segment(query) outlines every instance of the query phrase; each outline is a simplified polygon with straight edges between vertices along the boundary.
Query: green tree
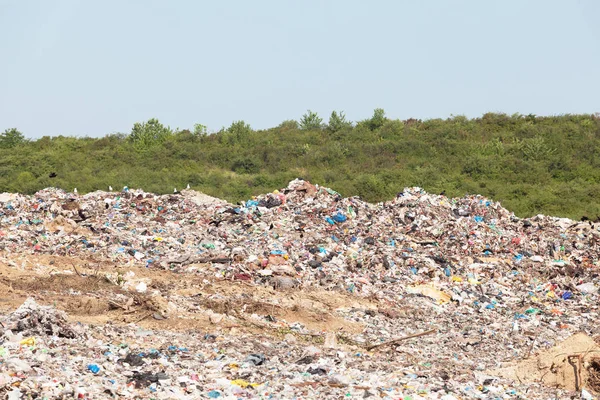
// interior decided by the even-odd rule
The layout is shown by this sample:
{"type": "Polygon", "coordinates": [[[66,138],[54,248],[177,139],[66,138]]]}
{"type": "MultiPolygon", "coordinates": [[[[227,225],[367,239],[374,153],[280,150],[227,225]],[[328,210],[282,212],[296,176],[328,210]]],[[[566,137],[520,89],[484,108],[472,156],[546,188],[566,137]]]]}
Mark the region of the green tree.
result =
{"type": "Polygon", "coordinates": [[[13,148],[24,143],[26,141],[23,134],[15,128],[11,128],[5,130],[0,136],[0,148],[13,148]]]}
{"type": "Polygon", "coordinates": [[[300,128],[303,130],[317,130],[322,129],[323,125],[323,118],[319,117],[317,113],[310,110],[308,110],[302,117],[299,123],[300,128]]]}
{"type": "Polygon", "coordinates": [[[365,121],[368,128],[373,131],[374,130],[378,129],[383,126],[388,119],[386,118],[384,109],[380,108],[376,108],[373,113],[372,117],[369,119],[365,121]]]}
{"type": "Polygon", "coordinates": [[[337,132],[343,129],[350,128],[352,127],[352,122],[347,120],[345,115],[343,111],[337,112],[333,111],[330,116],[328,125],[327,126],[327,130],[333,133],[337,132]]]}
{"type": "Polygon", "coordinates": [[[194,126],[193,134],[196,136],[206,136],[208,132],[206,126],[198,123],[197,122],[194,126]]]}
{"type": "Polygon", "coordinates": [[[144,149],[163,143],[169,138],[173,136],[173,132],[170,127],[166,127],[160,123],[158,119],[153,118],[144,123],[135,123],[129,136],[129,141],[133,143],[136,147],[144,149]]]}
{"type": "Polygon", "coordinates": [[[253,131],[250,125],[242,120],[235,121],[226,129],[222,130],[219,134],[219,140],[223,143],[233,144],[240,143],[247,141],[253,131]]]}

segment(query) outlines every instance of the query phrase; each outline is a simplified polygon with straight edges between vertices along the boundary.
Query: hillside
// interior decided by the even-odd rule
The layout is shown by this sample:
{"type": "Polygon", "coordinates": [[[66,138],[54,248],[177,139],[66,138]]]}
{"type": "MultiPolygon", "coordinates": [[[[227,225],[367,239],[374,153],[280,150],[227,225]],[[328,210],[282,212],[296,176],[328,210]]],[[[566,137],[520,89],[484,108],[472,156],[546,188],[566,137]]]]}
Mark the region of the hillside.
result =
{"type": "Polygon", "coordinates": [[[477,193],[492,198],[521,217],[543,214],[579,219],[584,216],[594,220],[600,215],[600,118],[596,115],[569,115],[544,117],[487,113],[480,118],[470,119],[459,116],[447,119],[399,121],[387,119],[382,110],[376,110],[372,118],[353,124],[336,112],[325,125],[315,113],[306,113],[300,121],[287,121],[272,129],[256,131],[241,120],[211,135],[200,124],[193,130],[172,130],[153,120],[134,126],[131,133],[108,135],[102,138],[48,137],[27,141],[15,130],[7,130],[0,138],[0,191],[31,193],[46,187],[59,187],[69,191],[76,187],[80,193],[128,186],[158,193],[169,193],[188,186],[210,195],[236,202],[284,186],[291,180],[299,177],[326,185],[346,196],[358,195],[370,202],[390,200],[405,187],[419,186],[432,193],[445,193],[449,198],[477,193]]]}

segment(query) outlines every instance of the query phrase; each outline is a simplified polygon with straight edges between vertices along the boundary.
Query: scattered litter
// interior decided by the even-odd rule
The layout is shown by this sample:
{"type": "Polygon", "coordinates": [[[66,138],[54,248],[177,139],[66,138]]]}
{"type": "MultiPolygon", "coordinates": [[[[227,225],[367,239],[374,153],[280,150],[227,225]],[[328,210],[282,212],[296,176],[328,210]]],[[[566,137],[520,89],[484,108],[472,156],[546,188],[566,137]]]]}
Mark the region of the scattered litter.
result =
{"type": "Polygon", "coordinates": [[[600,354],[596,343],[600,335],[598,325],[600,224],[543,216],[521,219],[495,202],[476,194],[454,199],[409,187],[389,201],[373,205],[297,178],[283,189],[233,204],[189,190],[161,196],[131,189],[82,195],[49,188],[32,195],[0,194],[0,265],[11,273],[0,278],[0,289],[22,305],[5,303],[0,328],[0,395],[7,398],[296,398],[501,398],[506,399],[597,398],[600,393],[600,354]],[[18,280],[27,274],[36,274],[38,281],[18,280]],[[108,318],[80,322],[91,314],[108,318]]]}

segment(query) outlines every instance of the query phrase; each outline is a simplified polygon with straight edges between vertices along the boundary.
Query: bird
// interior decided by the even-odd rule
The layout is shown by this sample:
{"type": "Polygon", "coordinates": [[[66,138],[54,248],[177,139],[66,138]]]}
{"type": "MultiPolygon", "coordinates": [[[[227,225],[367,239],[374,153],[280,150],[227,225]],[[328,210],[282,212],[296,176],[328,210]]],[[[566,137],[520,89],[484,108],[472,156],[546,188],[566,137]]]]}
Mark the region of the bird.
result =
{"type": "Polygon", "coordinates": [[[174,189],[174,193],[177,193],[177,189],[175,187],[174,189]]]}
{"type": "Polygon", "coordinates": [[[190,187],[189,182],[187,185],[187,188],[189,191],[190,187]]]}
{"type": "Polygon", "coordinates": [[[112,186],[108,185],[110,186],[108,187],[110,192],[114,191],[113,190],[112,186]]]}
{"type": "Polygon", "coordinates": [[[51,172],[49,175],[49,178],[54,178],[58,175],[54,172],[51,172]]]}
{"type": "Polygon", "coordinates": [[[77,188],[74,188],[73,192],[76,194],[78,193],[77,188]]]}

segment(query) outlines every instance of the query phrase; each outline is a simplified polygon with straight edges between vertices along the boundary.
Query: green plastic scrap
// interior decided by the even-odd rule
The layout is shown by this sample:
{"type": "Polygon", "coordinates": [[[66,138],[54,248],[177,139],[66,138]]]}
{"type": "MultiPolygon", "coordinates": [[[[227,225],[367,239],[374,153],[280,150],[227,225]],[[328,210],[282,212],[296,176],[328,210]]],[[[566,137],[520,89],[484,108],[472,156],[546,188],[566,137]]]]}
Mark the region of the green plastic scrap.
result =
{"type": "Polygon", "coordinates": [[[536,308],[529,308],[524,312],[527,314],[537,314],[543,312],[540,309],[536,308]]]}
{"type": "Polygon", "coordinates": [[[340,193],[337,192],[332,189],[328,188],[325,188],[325,189],[329,194],[334,195],[341,196],[340,193]]]}

